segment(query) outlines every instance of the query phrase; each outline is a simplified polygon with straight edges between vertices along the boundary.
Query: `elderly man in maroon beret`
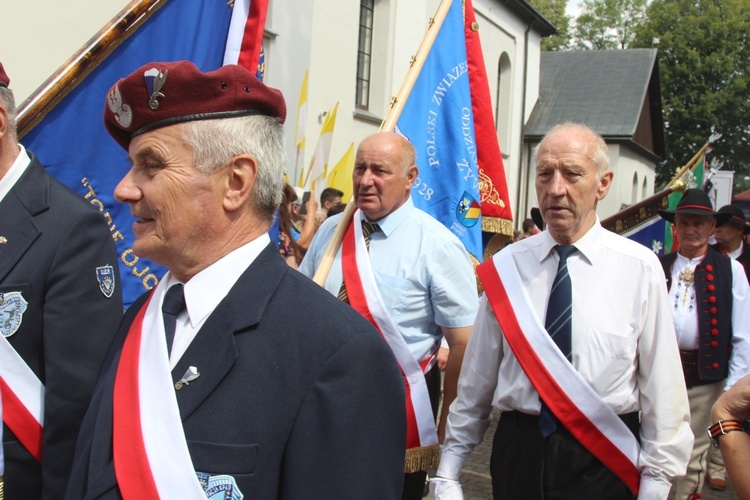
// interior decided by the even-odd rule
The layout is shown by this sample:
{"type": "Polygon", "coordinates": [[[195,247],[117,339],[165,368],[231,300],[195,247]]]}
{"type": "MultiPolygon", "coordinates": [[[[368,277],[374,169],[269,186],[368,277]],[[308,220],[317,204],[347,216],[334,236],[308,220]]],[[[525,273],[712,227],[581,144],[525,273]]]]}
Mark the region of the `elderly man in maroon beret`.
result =
{"type": "Polygon", "coordinates": [[[115,190],[116,200],[128,204],[134,217],[135,253],[165,265],[169,270],[155,289],[138,299],[125,315],[83,425],[67,498],[84,498],[232,498],[395,498],[401,491],[405,434],[405,396],[400,371],[386,343],[365,319],[285,264],[267,233],[281,198],[285,163],[282,126],[286,111],[281,93],[262,84],[252,73],[233,64],[205,74],[189,62],[149,63],[115,84],[107,96],[104,119],[111,136],[128,152],[132,166],[115,190]]]}
{"type": "Polygon", "coordinates": [[[709,249],[708,241],[715,228],[728,222],[732,215],[727,212],[714,212],[708,194],[699,189],[687,189],[674,210],[659,211],[662,218],[673,223],[679,244],[679,251],[659,257],[664,270],[690,405],[691,425],[695,440],[686,475],[676,480],[672,489],[675,499],[680,500],[699,498],[705,478],[706,462],[709,440],[706,430],[710,424],[710,408],[722,393],[750,371],[750,318],[747,305],[750,288],[742,266],[722,253],[709,249]]]}

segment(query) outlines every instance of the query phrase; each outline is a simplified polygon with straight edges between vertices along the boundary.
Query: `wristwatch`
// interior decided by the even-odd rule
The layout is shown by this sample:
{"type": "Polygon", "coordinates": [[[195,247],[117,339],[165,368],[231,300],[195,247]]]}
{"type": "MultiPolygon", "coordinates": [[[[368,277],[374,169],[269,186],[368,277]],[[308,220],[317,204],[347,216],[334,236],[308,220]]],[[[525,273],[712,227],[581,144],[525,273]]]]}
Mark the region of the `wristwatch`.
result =
{"type": "Polygon", "coordinates": [[[747,421],[743,422],[736,420],[720,420],[713,424],[706,429],[712,445],[717,448],[719,447],[718,438],[721,436],[733,431],[742,431],[750,434],[750,426],[747,421]]]}

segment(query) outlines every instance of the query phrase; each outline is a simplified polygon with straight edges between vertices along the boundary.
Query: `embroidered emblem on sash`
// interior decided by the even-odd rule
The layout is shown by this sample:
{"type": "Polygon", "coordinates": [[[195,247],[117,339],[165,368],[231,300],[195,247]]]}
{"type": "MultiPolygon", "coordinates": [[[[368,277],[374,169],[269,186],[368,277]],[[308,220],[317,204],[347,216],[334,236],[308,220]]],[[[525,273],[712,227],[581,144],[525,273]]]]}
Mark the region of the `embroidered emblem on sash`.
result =
{"type": "Polygon", "coordinates": [[[206,473],[196,472],[199,482],[203,488],[207,498],[211,500],[242,500],[244,496],[239,489],[235,479],[231,476],[227,475],[216,475],[212,476],[206,473]]]}
{"type": "Polygon", "coordinates": [[[5,338],[9,337],[17,331],[21,324],[23,314],[27,308],[27,302],[22,296],[21,292],[9,292],[5,293],[0,293],[0,332],[5,338]]]}
{"type": "Polygon", "coordinates": [[[115,289],[115,278],[113,266],[109,265],[107,265],[96,268],[96,274],[100,289],[103,294],[106,298],[111,298],[115,289]]]}

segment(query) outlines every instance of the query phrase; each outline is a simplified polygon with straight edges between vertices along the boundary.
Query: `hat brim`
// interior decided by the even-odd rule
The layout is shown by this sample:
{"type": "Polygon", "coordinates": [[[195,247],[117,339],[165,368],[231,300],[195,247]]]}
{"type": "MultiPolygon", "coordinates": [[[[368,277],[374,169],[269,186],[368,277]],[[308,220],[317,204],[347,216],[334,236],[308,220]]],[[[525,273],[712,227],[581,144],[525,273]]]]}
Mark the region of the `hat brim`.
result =
{"type": "Polygon", "coordinates": [[[728,213],[716,212],[698,209],[687,208],[680,210],[659,210],[658,212],[661,217],[671,223],[674,223],[675,215],[680,214],[684,214],[700,216],[712,216],[716,218],[716,226],[718,227],[726,223],[731,219],[732,215],[728,213]]]}

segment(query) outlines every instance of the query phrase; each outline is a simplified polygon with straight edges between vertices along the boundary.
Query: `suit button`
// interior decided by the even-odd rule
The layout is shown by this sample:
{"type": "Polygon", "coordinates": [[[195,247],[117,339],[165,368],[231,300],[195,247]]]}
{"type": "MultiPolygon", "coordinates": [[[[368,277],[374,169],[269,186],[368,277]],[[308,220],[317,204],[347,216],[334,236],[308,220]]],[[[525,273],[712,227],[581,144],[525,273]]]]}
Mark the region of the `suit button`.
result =
{"type": "Polygon", "coordinates": [[[706,279],[710,282],[714,280],[714,276],[711,274],[707,274],[706,279]]]}
{"type": "Polygon", "coordinates": [[[715,340],[710,343],[711,347],[715,348],[718,347],[718,341],[715,340]]]}
{"type": "Polygon", "coordinates": [[[719,364],[718,362],[715,362],[711,365],[713,369],[718,369],[720,365],[719,364]]]}
{"type": "Polygon", "coordinates": [[[710,324],[713,326],[715,326],[719,323],[718,322],[716,318],[714,318],[710,320],[710,324]]]}
{"type": "Polygon", "coordinates": [[[710,310],[710,314],[712,315],[716,315],[717,313],[717,308],[715,307],[711,307],[710,310]]]}
{"type": "Polygon", "coordinates": [[[712,272],[713,270],[712,264],[711,266],[710,264],[705,267],[705,268],[707,272],[712,272]]]}
{"type": "Polygon", "coordinates": [[[716,303],[716,299],[717,300],[715,296],[710,296],[708,299],[709,303],[713,304],[716,303]]]}
{"type": "Polygon", "coordinates": [[[718,329],[714,328],[711,331],[711,335],[715,337],[718,337],[719,333],[718,329]]]}
{"type": "Polygon", "coordinates": [[[715,291],[715,285],[711,284],[707,286],[708,290],[708,291],[713,292],[715,291]]]}

